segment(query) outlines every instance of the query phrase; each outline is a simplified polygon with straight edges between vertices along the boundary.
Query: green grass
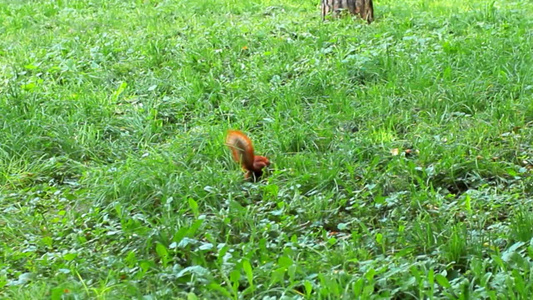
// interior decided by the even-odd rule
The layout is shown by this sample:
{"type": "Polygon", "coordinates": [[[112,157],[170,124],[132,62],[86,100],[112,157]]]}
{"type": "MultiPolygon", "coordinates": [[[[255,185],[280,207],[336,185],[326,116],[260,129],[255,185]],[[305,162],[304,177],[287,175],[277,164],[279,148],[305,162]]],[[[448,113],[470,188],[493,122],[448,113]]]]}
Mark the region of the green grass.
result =
{"type": "Polygon", "coordinates": [[[322,23],[316,1],[153,0],[121,1],[116,0],[0,1],[0,297],[12,299],[83,299],[87,298],[202,299],[278,299],[528,299],[533,292],[533,58],[533,5],[532,1],[375,0],[376,21],[370,25],[348,18],[322,23]],[[263,183],[247,184],[223,143],[226,130],[241,129],[252,137],[258,154],[269,156],[274,165],[263,183]]]}

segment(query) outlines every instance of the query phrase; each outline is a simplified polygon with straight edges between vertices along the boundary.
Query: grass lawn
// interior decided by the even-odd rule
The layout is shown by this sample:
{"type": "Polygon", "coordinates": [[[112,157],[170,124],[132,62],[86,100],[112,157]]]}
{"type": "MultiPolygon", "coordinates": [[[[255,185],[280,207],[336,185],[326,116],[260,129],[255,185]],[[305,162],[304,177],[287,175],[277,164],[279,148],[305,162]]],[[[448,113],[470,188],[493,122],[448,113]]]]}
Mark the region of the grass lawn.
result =
{"type": "Polygon", "coordinates": [[[317,0],[198,0],[53,0],[44,1],[0,0],[0,298],[13,299],[397,299],[530,299],[533,286],[533,1],[433,0],[375,0],[375,23],[347,18],[322,23],[317,0]],[[243,173],[223,142],[228,129],[239,129],[250,135],[258,154],[267,156],[273,163],[267,177],[260,183],[243,182],[243,173]]]}

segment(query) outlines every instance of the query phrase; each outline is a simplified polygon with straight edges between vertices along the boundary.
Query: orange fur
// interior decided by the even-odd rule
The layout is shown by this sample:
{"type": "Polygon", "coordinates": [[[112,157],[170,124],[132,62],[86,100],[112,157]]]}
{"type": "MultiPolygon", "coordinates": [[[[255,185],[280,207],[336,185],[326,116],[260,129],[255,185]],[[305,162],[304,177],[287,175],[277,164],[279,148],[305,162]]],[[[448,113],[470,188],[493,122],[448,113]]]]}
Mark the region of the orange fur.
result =
{"type": "Polygon", "coordinates": [[[263,169],[271,164],[267,157],[262,156],[258,156],[254,155],[254,151],[253,146],[251,141],[245,134],[240,131],[236,130],[229,130],[226,139],[226,145],[231,149],[233,158],[236,162],[241,163],[242,167],[246,170],[245,178],[248,179],[257,180],[263,173],[263,169]]]}

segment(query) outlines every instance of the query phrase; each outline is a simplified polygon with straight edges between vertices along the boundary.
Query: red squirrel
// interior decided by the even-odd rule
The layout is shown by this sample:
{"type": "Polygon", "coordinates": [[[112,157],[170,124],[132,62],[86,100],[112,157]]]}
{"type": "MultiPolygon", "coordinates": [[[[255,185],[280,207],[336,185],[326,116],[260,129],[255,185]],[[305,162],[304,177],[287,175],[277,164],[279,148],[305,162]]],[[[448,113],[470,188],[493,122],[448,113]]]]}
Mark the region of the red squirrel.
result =
{"type": "Polygon", "coordinates": [[[243,133],[237,130],[229,130],[226,139],[226,145],[231,149],[233,158],[236,162],[241,163],[244,170],[246,170],[245,179],[255,181],[260,178],[263,173],[263,169],[271,164],[267,157],[254,155],[254,151],[251,140],[243,133]]]}

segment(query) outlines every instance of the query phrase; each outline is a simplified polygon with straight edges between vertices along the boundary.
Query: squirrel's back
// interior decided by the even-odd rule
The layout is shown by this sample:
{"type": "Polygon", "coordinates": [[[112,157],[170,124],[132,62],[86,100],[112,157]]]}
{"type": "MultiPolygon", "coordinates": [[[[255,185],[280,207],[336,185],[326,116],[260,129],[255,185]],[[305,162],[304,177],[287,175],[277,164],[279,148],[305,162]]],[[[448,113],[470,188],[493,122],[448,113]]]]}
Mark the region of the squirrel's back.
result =
{"type": "Polygon", "coordinates": [[[234,160],[243,164],[244,167],[248,170],[252,170],[254,166],[253,167],[254,157],[254,151],[251,140],[247,136],[241,132],[236,130],[229,130],[226,139],[226,143],[231,149],[234,160]]]}

